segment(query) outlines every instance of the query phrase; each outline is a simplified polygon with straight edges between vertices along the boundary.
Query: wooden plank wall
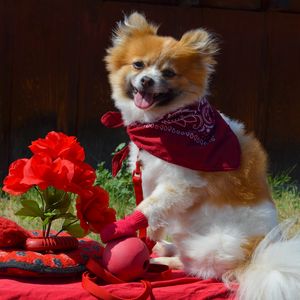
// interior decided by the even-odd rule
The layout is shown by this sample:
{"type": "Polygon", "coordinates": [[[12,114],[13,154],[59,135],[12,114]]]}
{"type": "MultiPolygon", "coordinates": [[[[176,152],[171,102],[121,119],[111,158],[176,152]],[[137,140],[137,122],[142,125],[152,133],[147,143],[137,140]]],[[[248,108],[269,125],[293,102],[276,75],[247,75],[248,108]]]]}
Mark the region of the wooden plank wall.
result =
{"type": "Polygon", "coordinates": [[[94,165],[103,160],[109,161],[110,153],[118,143],[127,139],[123,130],[109,130],[101,126],[99,122],[100,115],[113,107],[110,97],[110,92],[103,60],[105,50],[110,44],[111,30],[124,14],[135,10],[142,11],[152,20],[161,25],[160,33],[174,36],[178,38],[187,30],[202,26],[218,34],[221,41],[221,52],[218,58],[218,66],[211,85],[211,101],[223,112],[244,122],[249,130],[254,130],[270,154],[272,169],[277,170],[299,164],[294,174],[300,179],[300,80],[298,75],[300,66],[300,16],[297,12],[300,6],[284,7],[280,1],[270,1],[268,8],[265,1],[253,0],[241,1],[203,1],[204,8],[198,5],[202,1],[147,1],[153,4],[127,1],[73,0],[0,0],[0,179],[6,174],[8,165],[13,160],[30,155],[26,147],[32,140],[45,135],[49,130],[58,130],[77,135],[79,140],[86,150],[88,162],[94,165]]]}

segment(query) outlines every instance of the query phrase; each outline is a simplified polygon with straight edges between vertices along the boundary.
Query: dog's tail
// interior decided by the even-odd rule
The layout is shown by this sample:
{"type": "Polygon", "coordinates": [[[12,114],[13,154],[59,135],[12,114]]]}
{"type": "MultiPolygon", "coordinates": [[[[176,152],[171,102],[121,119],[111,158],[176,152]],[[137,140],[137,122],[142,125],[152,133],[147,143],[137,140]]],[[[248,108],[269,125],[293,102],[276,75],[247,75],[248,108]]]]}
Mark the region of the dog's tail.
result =
{"type": "Polygon", "coordinates": [[[296,221],[287,221],[273,229],[259,244],[255,250],[248,266],[236,275],[239,282],[238,299],[243,300],[295,300],[300,299],[300,233],[295,234],[291,234],[291,230],[296,221]]]}

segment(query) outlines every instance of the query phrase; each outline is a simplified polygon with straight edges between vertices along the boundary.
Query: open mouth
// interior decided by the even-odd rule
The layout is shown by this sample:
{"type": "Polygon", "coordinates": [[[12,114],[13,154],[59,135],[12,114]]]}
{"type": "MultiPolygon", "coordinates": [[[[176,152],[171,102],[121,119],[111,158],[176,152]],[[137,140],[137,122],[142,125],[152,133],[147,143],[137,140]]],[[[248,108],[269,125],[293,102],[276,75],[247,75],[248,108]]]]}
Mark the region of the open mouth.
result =
{"type": "Polygon", "coordinates": [[[172,100],[175,96],[174,90],[170,90],[164,93],[153,93],[144,91],[140,91],[133,87],[133,99],[136,106],[141,109],[148,109],[153,106],[157,104],[157,105],[161,105],[172,100]]]}

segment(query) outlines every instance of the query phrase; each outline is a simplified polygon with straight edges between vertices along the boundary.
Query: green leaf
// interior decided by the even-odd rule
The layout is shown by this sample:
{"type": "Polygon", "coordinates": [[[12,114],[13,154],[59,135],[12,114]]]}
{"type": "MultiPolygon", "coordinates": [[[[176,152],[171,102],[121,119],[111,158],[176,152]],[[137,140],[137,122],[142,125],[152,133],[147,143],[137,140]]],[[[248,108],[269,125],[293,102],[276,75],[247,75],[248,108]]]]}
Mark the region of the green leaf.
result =
{"type": "Polygon", "coordinates": [[[21,203],[23,207],[24,208],[23,213],[27,213],[28,216],[32,216],[41,217],[43,216],[43,213],[38,204],[36,201],[28,199],[23,199],[22,198],[21,203]]]}
{"type": "Polygon", "coordinates": [[[66,218],[65,216],[65,219],[62,225],[62,228],[65,230],[70,224],[74,223],[74,222],[77,218],[72,214],[68,213],[67,216],[66,218]]]}
{"type": "Polygon", "coordinates": [[[75,224],[71,225],[64,229],[68,232],[68,233],[75,237],[80,238],[84,237],[86,234],[86,233],[81,227],[79,224],[75,224]]]}
{"type": "Polygon", "coordinates": [[[49,187],[48,189],[44,191],[44,196],[46,204],[46,208],[47,210],[51,208],[52,210],[54,209],[58,209],[60,213],[63,213],[67,211],[69,207],[71,200],[69,196],[65,191],[59,190],[54,189],[49,187]]]}
{"type": "Polygon", "coordinates": [[[59,209],[62,214],[66,213],[68,210],[70,206],[71,202],[71,198],[66,192],[65,196],[63,196],[62,200],[56,208],[59,209]]]}
{"type": "Polygon", "coordinates": [[[65,219],[64,223],[62,224],[67,224],[69,220],[70,221],[75,221],[73,220],[77,219],[77,217],[71,213],[64,213],[66,214],[62,214],[61,217],[65,219]]]}
{"type": "Polygon", "coordinates": [[[24,216],[28,217],[26,216],[35,217],[40,217],[36,215],[36,213],[29,208],[25,207],[22,208],[15,213],[16,216],[24,216]]]}
{"type": "Polygon", "coordinates": [[[49,212],[45,212],[44,215],[45,216],[49,218],[53,218],[53,217],[57,216],[57,211],[47,211],[49,212]]]}

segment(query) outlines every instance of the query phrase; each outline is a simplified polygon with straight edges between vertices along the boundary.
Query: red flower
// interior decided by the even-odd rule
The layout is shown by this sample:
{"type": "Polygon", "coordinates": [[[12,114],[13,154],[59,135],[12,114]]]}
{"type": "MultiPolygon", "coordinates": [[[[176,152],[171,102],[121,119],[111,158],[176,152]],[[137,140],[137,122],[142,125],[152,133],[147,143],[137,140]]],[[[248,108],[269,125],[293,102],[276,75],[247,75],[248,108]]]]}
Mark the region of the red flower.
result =
{"type": "Polygon", "coordinates": [[[20,195],[28,191],[33,185],[34,184],[22,183],[22,181],[24,177],[24,168],[27,163],[28,163],[28,159],[20,159],[15,161],[10,165],[9,169],[9,173],[4,180],[4,184],[3,189],[4,191],[13,195],[20,195]]]}
{"type": "Polygon", "coordinates": [[[53,161],[49,156],[43,155],[34,155],[28,161],[24,168],[24,176],[21,181],[21,183],[31,185],[38,185],[41,189],[45,189],[49,186],[52,186],[58,189],[66,190],[68,186],[73,179],[75,166],[71,161],[59,158],[53,161]]]}
{"type": "Polygon", "coordinates": [[[87,190],[76,199],[77,216],[80,221],[81,227],[86,231],[90,230],[94,232],[99,233],[104,226],[113,222],[116,220],[116,213],[114,209],[108,207],[109,203],[109,195],[105,190],[98,186],[94,186],[87,190]]]}
{"type": "Polygon", "coordinates": [[[5,178],[3,190],[14,195],[20,195],[29,190],[32,186],[36,185],[43,190],[50,186],[52,186],[57,189],[78,194],[82,192],[84,189],[92,187],[96,178],[95,170],[88,164],[78,161],[76,164],[66,159],[58,158],[54,160],[50,157],[46,155],[41,155],[35,154],[29,159],[16,160],[9,168],[9,175],[5,178]]]}
{"type": "Polygon", "coordinates": [[[84,149],[79,144],[74,136],[68,136],[62,133],[52,131],[52,132],[48,133],[45,138],[41,138],[33,141],[29,147],[33,154],[46,155],[50,157],[54,160],[58,158],[66,159],[72,161],[84,161],[85,157],[84,149]]]}
{"type": "Polygon", "coordinates": [[[34,141],[29,147],[34,155],[29,159],[24,159],[18,160],[11,164],[9,170],[9,174],[4,181],[4,191],[15,195],[19,195],[28,191],[32,186],[36,185],[45,190],[49,186],[68,192],[79,193],[84,189],[92,186],[95,180],[96,176],[94,169],[83,161],[85,156],[83,149],[77,141],[75,137],[52,131],[47,134],[45,138],[34,141]]]}
{"type": "Polygon", "coordinates": [[[82,190],[92,187],[96,178],[96,174],[94,169],[89,165],[85,163],[81,162],[78,162],[78,163],[74,165],[74,175],[72,179],[69,183],[67,187],[67,190],[74,193],[78,194],[82,194],[82,190]]]}

